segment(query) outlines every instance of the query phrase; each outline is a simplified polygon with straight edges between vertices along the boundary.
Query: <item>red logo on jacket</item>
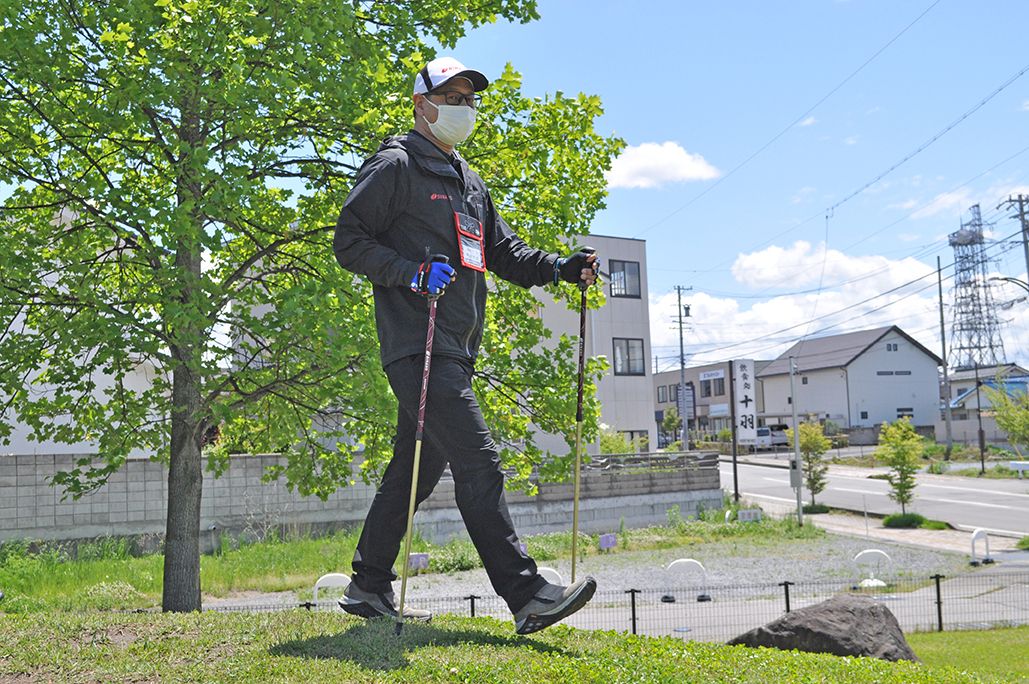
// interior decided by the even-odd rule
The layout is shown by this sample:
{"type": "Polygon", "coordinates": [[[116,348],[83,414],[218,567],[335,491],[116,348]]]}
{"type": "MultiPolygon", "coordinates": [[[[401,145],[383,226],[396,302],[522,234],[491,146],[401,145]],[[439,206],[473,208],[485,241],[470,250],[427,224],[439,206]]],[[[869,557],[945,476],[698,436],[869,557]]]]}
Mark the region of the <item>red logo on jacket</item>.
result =
{"type": "Polygon", "coordinates": [[[440,193],[432,193],[430,196],[430,200],[448,200],[450,199],[449,195],[444,194],[440,193]]]}

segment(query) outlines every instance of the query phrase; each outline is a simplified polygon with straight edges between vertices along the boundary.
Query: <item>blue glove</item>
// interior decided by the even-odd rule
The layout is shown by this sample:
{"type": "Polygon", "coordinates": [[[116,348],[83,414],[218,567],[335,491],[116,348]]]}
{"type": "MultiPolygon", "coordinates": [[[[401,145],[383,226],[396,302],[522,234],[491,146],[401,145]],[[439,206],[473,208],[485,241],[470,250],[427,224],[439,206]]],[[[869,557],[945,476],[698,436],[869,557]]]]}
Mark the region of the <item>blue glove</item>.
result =
{"type": "Polygon", "coordinates": [[[440,255],[432,255],[420,264],[411,281],[410,286],[411,290],[417,294],[431,296],[439,296],[443,294],[446,288],[455,277],[456,272],[446,261],[447,257],[440,255]]]}

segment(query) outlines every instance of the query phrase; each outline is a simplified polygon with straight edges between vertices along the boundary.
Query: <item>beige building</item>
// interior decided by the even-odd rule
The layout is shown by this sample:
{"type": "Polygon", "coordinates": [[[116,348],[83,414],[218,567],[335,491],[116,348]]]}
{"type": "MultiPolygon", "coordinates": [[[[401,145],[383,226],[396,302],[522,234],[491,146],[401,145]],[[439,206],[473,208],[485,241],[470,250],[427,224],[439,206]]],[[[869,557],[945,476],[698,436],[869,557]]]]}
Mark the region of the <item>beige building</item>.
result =
{"type": "MultiPolygon", "coordinates": [[[[647,280],[646,243],[642,240],[590,234],[580,242],[594,247],[600,256],[605,305],[599,309],[590,309],[587,314],[586,356],[606,356],[610,368],[597,385],[597,395],[601,408],[601,424],[640,443],[645,439],[648,447],[656,446],[657,438],[652,399],[652,375],[648,362],[651,353],[647,280]]],[[[540,291],[541,315],[544,324],[555,333],[578,337],[579,310],[569,310],[563,302],[556,302],[544,291],[540,291]]],[[[543,435],[538,442],[542,448],[557,453],[567,453],[567,446],[562,437],[543,435]]],[[[589,453],[597,453],[599,449],[597,443],[586,446],[589,453]]]]}

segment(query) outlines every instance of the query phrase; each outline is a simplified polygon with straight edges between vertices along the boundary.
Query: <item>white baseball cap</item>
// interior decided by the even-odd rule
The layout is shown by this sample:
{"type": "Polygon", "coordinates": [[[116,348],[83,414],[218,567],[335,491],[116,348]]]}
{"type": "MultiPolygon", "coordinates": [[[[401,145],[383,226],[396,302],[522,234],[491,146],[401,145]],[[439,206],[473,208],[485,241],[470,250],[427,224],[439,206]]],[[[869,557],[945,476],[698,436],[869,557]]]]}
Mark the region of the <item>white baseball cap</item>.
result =
{"type": "Polygon", "coordinates": [[[472,84],[474,91],[481,91],[488,87],[489,82],[485,75],[478,71],[466,68],[462,63],[451,57],[442,57],[434,60],[425,65],[415,77],[413,94],[423,94],[434,90],[455,77],[463,77],[468,79],[472,84]]]}

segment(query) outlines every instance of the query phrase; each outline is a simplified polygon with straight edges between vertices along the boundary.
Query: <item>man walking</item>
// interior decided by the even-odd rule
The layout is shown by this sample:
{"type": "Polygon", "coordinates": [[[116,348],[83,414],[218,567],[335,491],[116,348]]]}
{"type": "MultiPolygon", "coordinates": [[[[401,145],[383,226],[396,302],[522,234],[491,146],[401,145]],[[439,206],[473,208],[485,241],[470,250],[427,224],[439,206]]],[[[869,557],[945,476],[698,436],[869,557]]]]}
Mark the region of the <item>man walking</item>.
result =
{"type": "MultiPolygon", "coordinates": [[[[484,182],[453,149],[473,132],[480,91],[488,86],[487,77],[446,56],[430,62],[415,75],[413,94],[415,125],[410,133],[386,140],[363,165],[339,217],[334,238],[334,253],[342,268],[367,276],[373,285],[382,364],[399,403],[395,451],[370,507],[354,557],[352,581],[339,605],[348,612],[365,617],[395,616],[392,567],[406,529],[417,415],[423,368],[427,315],[426,296],[442,296],[438,309],[416,500],[419,504],[430,495],[448,462],[454,479],[457,505],[495,591],[508,602],[519,634],[536,632],[572,614],[588,602],[597,587],[591,576],[568,587],[551,584],[538,575],[536,563],[522,551],[507,508],[498,449],[486,426],[471,383],[483,329],[487,293],[485,271],[525,287],[562,281],[592,285],[596,278],[597,255],[578,250],[565,258],[528,247],[499,216],[484,182]],[[449,264],[434,258],[437,254],[449,257],[449,264]]],[[[430,620],[430,613],[404,606],[404,618],[430,620]]]]}

